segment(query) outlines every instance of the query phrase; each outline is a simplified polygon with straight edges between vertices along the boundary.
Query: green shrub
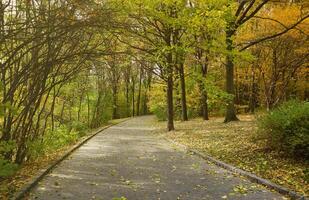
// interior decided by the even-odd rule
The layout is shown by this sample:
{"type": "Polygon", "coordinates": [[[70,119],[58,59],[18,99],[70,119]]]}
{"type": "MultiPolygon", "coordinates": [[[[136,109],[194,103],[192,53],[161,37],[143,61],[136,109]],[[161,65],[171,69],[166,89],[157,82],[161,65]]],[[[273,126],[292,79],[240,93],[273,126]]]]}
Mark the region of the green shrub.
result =
{"type": "Polygon", "coordinates": [[[87,131],[88,131],[88,126],[84,123],[77,121],[73,121],[70,125],[70,129],[72,129],[74,131],[78,132],[79,136],[81,137],[85,136],[87,131]]]}
{"type": "Polygon", "coordinates": [[[64,126],[64,125],[59,127],[53,131],[52,130],[48,130],[44,136],[28,143],[29,151],[28,150],[29,155],[33,158],[39,157],[41,155],[52,152],[52,151],[57,150],[65,146],[73,143],[77,141],[79,137],[81,137],[80,133],[70,127],[64,126]]]}
{"type": "Polygon", "coordinates": [[[17,170],[18,169],[18,165],[10,162],[8,160],[2,159],[4,158],[0,156],[0,177],[8,177],[14,175],[14,174],[17,170]]]}
{"type": "Polygon", "coordinates": [[[6,177],[10,176],[14,174],[18,168],[18,165],[15,164],[10,162],[11,161],[6,160],[3,155],[4,155],[8,152],[9,152],[14,149],[14,145],[15,146],[13,142],[0,142],[0,177],[6,177]]]}
{"type": "Polygon", "coordinates": [[[155,114],[159,121],[166,121],[167,119],[167,113],[166,106],[159,105],[155,105],[151,108],[151,112],[153,112],[155,114]]]}
{"type": "Polygon", "coordinates": [[[148,105],[151,113],[155,114],[157,118],[161,121],[165,121],[167,118],[167,111],[165,87],[159,84],[154,84],[152,90],[152,92],[148,95],[150,95],[148,105]]]}
{"type": "Polygon", "coordinates": [[[285,103],[275,109],[271,112],[260,118],[258,126],[259,127],[258,132],[260,138],[266,139],[267,143],[269,147],[276,150],[283,151],[291,155],[298,156],[305,158],[309,158],[309,103],[294,100],[285,103]]]}

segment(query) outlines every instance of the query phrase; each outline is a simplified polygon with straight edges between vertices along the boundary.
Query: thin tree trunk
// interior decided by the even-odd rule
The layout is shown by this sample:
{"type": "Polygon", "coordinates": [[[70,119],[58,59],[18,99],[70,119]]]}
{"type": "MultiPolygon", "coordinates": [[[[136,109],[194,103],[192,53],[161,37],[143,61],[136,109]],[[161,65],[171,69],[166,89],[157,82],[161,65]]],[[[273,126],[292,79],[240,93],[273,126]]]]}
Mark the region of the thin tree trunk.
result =
{"type": "Polygon", "coordinates": [[[65,100],[63,100],[63,103],[60,115],[60,118],[63,119],[64,112],[65,108],[65,100]]]}
{"type": "MultiPolygon", "coordinates": [[[[204,84],[202,81],[201,85],[200,90],[201,88],[201,96],[202,112],[202,116],[204,120],[209,120],[208,102],[208,96],[207,89],[206,89],[204,84]]],[[[201,64],[201,71],[203,80],[205,80],[207,76],[208,70],[208,61],[209,60],[205,59],[205,63],[203,64],[201,64]]]]}
{"type": "Polygon", "coordinates": [[[69,111],[69,119],[70,123],[72,120],[72,110],[73,104],[74,103],[70,102],[69,111]]]}
{"type": "Polygon", "coordinates": [[[152,72],[148,72],[147,75],[147,79],[145,87],[144,102],[144,115],[147,114],[148,114],[148,106],[147,104],[149,99],[148,94],[150,93],[151,87],[152,76],[152,72]]]}
{"type": "Polygon", "coordinates": [[[113,85],[113,112],[112,117],[113,119],[117,119],[119,118],[118,113],[118,99],[117,92],[118,90],[117,85],[113,85]]]}
{"type": "Polygon", "coordinates": [[[143,115],[149,114],[148,113],[148,109],[147,105],[148,99],[147,89],[145,89],[144,97],[143,108],[143,115]]]}
{"type": "Polygon", "coordinates": [[[87,117],[88,127],[90,127],[91,126],[90,121],[90,100],[88,92],[87,93],[87,117]]]}
{"type": "Polygon", "coordinates": [[[82,105],[84,92],[83,92],[80,97],[79,102],[79,104],[77,114],[77,121],[80,121],[80,117],[81,113],[82,105]]]}
{"type": "Polygon", "coordinates": [[[167,116],[168,120],[167,127],[168,131],[171,131],[175,129],[174,126],[174,113],[173,96],[173,72],[172,59],[172,55],[173,54],[169,53],[168,57],[168,61],[167,78],[167,116]]]}
{"type": "Polygon", "coordinates": [[[167,85],[167,105],[168,109],[167,111],[168,119],[168,123],[167,127],[168,131],[170,131],[174,130],[174,116],[173,99],[173,79],[171,75],[169,75],[167,85]]]}
{"type": "Polygon", "coordinates": [[[254,66],[252,66],[251,69],[251,75],[252,77],[251,82],[252,80],[251,85],[250,97],[249,102],[249,109],[250,113],[254,114],[253,113],[255,112],[256,102],[256,94],[257,90],[256,92],[255,76],[254,66]]]}
{"type": "Polygon", "coordinates": [[[129,80],[126,80],[126,114],[128,118],[130,115],[130,108],[129,93],[129,80]]]}
{"type": "Polygon", "coordinates": [[[142,68],[140,69],[139,84],[138,93],[137,104],[137,108],[136,108],[137,110],[136,111],[138,117],[140,114],[140,108],[141,96],[142,82],[142,75],[143,71],[142,73],[142,68]]]}
{"type": "Polygon", "coordinates": [[[133,76],[132,78],[132,115],[134,118],[135,114],[135,81],[133,76]]]}
{"type": "Polygon", "coordinates": [[[182,120],[184,121],[188,121],[187,107],[186,94],[185,76],[184,71],[184,64],[182,60],[181,63],[179,65],[179,72],[180,80],[181,94],[181,98],[182,114],[182,120]]]}

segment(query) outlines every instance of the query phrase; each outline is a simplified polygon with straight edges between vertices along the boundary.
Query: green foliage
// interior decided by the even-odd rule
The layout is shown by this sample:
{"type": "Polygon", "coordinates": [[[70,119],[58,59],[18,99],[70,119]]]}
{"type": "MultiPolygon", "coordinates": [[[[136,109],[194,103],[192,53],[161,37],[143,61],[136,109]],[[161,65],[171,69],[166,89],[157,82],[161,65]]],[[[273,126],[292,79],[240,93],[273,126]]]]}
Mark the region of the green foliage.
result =
{"type": "Polygon", "coordinates": [[[189,114],[194,117],[194,116],[198,116],[199,111],[200,113],[201,97],[201,92],[198,84],[203,84],[203,88],[205,88],[207,92],[208,98],[208,102],[207,100],[209,112],[213,114],[221,114],[225,110],[227,102],[231,100],[232,96],[228,94],[220,87],[218,85],[216,82],[216,78],[215,78],[214,74],[208,74],[207,78],[203,77],[200,73],[194,72],[193,71],[193,76],[189,78],[187,78],[187,90],[188,96],[187,94],[188,108],[189,114]]]}
{"type": "MultiPolygon", "coordinates": [[[[224,110],[228,101],[232,100],[232,96],[228,94],[218,86],[217,87],[215,79],[210,73],[207,78],[201,76],[199,73],[193,72],[193,76],[188,76],[186,80],[186,87],[188,116],[191,118],[199,116],[201,108],[201,96],[199,87],[198,83],[202,83],[204,87],[207,91],[208,97],[208,110],[214,114],[221,114],[224,110]]],[[[153,84],[148,104],[152,113],[155,114],[160,121],[164,121],[167,119],[167,115],[166,94],[164,85],[160,84],[153,84]]],[[[175,119],[181,119],[181,94],[175,90],[174,94],[174,109],[175,119]]],[[[179,88],[177,88],[180,92],[180,84],[176,82],[179,88]]]]}
{"type": "Polygon", "coordinates": [[[119,197],[121,198],[114,198],[111,200],[127,200],[127,198],[123,197],[119,197]]]}
{"type": "Polygon", "coordinates": [[[8,102],[4,104],[0,104],[0,116],[4,116],[5,113],[3,112],[6,110],[10,110],[10,113],[11,111],[13,115],[16,115],[18,113],[18,109],[13,106],[8,102]]]}
{"type": "Polygon", "coordinates": [[[18,165],[15,164],[10,162],[11,161],[6,160],[3,155],[4,155],[9,152],[13,150],[15,146],[16,145],[12,142],[0,142],[0,177],[6,177],[10,176],[14,174],[18,168],[18,165]]]}
{"type": "Polygon", "coordinates": [[[52,150],[53,149],[58,149],[68,144],[72,144],[73,143],[79,138],[79,134],[77,131],[73,130],[69,130],[69,128],[65,126],[60,126],[60,127],[53,131],[48,131],[45,137],[44,141],[48,147],[52,150]]]}
{"type": "Polygon", "coordinates": [[[215,81],[212,76],[209,75],[203,82],[203,84],[204,84],[208,94],[208,102],[209,110],[214,112],[220,110],[225,109],[227,103],[233,99],[233,96],[225,92],[222,88],[218,87],[215,83],[215,81]]]}
{"type": "Polygon", "coordinates": [[[79,137],[85,136],[86,132],[89,130],[88,126],[84,123],[77,121],[73,121],[70,125],[70,129],[77,132],[79,137]]]}
{"type": "Polygon", "coordinates": [[[156,116],[160,121],[164,121],[167,119],[167,115],[165,95],[165,89],[162,85],[158,84],[154,84],[150,95],[150,99],[148,103],[149,104],[149,108],[152,113],[156,115],[156,116]]]}
{"type": "Polygon", "coordinates": [[[151,110],[156,116],[159,120],[160,121],[166,121],[167,119],[167,115],[166,106],[163,106],[159,104],[155,105],[153,105],[151,109],[151,110]]]}
{"type": "Polygon", "coordinates": [[[303,178],[308,185],[309,181],[309,168],[305,168],[307,169],[303,170],[304,177],[303,178]]]}
{"type": "MultiPolygon", "coordinates": [[[[68,127],[64,125],[62,125],[53,131],[49,129],[43,137],[30,142],[28,142],[29,150],[29,155],[34,158],[38,157],[45,154],[59,149],[67,145],[72,144],[77,141],[77,139],[84,135],[84,133],[83,132],[79,132],[71,127],[68,127]]],[[[76,126],[81,129],[80,125],[76,126]]]]}
{"type": "Polygon", "coordinates": [[[293,100],[283,104],[271,112],[260,118],[259,123],[259,128],[258,132],[260,138],[266,139],[267,143],[270,148],[278,150],[283,151],[291,155],[301,156],[305,158],[309,158],[309,103],[293,100]]]}
{"type": "Polygon", "coordinates": [[[11,176],[15,173],[18,168],[18,165],[15,164],[10,162],[9,161],[4,159],[0,157],[0,177],[7,177],[11,176]]]}

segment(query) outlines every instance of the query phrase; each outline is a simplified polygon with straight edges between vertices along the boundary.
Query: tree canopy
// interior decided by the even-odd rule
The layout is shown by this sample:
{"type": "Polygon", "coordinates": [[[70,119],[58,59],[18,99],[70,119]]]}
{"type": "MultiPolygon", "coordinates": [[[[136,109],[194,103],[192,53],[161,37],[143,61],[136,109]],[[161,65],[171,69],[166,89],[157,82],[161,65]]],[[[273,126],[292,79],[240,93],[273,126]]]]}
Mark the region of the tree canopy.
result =
{"type": "Polygon", "coordinates": [[[77,0],[42,0],[16,1],[0,0],[0,7],[0,81],[0,128],[0,167],[21,163],[43,153],[59,147],[59,143],[70,143],[83,135],[87,129],[101,127],[107,120],[154,113],[162,120],[167,120],[168,131],[174,130],[174,120],[187,120],[199,116],[206,120],[213,115],[225,115],[225,122],[236,121],[238,112],[253,112],[257,109],[271,109],[282,102],[292,98],[308,100],[307,75],[308,57],[308,22],[309,11],[306,1],[234,0],[96,0],[81,1],[77,0]]]}

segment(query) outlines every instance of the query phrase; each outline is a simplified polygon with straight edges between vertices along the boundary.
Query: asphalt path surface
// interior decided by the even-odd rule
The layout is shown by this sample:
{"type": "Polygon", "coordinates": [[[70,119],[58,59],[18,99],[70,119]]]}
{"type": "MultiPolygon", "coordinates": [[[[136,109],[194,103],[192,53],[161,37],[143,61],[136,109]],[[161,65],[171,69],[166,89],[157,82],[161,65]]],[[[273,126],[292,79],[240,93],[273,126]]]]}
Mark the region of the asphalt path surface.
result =
{"type": "Polygon", "coordinates": [[[30,194],[30,199],[55,200],[61,199],[84,200],[94,199],[103,200],[203,200],[238,199],[259,200],[263,199],[267,200],[282,199],[284,198],[277,193],[270,191],[259,185],[252,183],[246,179],[235,175],[228,171],[210,163],[197,156],[188,154],[179,148],[165,140],[151,133],[154,129],[152,125],[155,117],[149,116],[145,116],[132,119],[107,129],[98,134],[77,150],[67,159],[62,162],[35,187],[30,194]]]}

